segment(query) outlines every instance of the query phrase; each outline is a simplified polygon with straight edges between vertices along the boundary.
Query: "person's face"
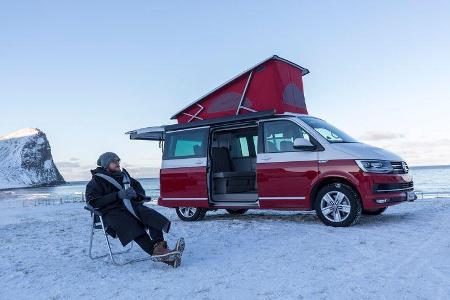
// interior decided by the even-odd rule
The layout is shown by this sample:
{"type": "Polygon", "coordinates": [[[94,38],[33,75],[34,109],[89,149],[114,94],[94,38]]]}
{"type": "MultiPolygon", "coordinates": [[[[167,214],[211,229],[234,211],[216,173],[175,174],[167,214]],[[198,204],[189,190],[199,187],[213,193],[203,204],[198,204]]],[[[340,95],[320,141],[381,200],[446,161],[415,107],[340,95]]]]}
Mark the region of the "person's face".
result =
{"type": "Polygon", "coordinates": [[[109,165],[108,166],[108,171],[112,172],[116,172],[121,170],[120,165],[120,159],[116,159],[116,160],[111,161],[109,165]]]}

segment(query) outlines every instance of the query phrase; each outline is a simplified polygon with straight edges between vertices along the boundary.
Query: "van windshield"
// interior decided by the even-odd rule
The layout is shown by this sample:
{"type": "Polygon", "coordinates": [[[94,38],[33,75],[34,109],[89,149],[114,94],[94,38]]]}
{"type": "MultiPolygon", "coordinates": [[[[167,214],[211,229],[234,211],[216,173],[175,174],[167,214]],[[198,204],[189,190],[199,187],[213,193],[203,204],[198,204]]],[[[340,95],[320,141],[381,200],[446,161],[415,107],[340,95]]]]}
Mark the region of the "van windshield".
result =
{"type": "Polygon", "coordinates": [[[331,143],[356,143],[359,142],[347,134],[328,123],[320,119],[312,117],[303,117],[298,117],[315,130],[322,136],[326,139],[331,143]]]}

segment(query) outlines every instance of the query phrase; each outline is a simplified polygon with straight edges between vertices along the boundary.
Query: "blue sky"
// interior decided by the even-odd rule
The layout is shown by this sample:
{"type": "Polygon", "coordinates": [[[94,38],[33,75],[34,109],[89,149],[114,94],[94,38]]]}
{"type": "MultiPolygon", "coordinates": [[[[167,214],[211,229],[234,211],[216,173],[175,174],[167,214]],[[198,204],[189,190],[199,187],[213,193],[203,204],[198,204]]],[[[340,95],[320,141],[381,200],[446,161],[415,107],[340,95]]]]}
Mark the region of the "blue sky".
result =
{"type": "Polygon", "coordinates": [[[153,176],[160,164],[160,151],[155,143],[131,141],[122,133],[131,129],[170,123],[169,118],[174,112],[241,71],[274,54],[287,58],[309,69],[311,73],[304,77],[305,96],[310,113],[323,118],[362,141],[389,149],[400,154],[412,165],[450,164],[450,139],[448,135],[450,106],[450,2],[441,1],[313,1],[173,1],[169,3],[146,1],[1,1],[0,6],[0,135],[25,127],[37,127],[45,131],[51,143],[54,159],[66,179],[86,179],[99,154],[105,151],[117,151],[125,164],[140,176],[153,176]]]}

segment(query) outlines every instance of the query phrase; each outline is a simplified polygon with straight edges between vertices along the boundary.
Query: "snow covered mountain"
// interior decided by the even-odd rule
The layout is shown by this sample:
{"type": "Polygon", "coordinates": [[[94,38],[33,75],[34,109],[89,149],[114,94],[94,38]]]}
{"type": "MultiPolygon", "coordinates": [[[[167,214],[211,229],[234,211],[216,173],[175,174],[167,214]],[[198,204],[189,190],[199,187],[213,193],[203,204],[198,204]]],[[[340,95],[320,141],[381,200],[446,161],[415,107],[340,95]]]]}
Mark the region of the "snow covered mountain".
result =
{"type": "Polygon", "coordinates": [[[64,179],[53,162],[50,145],[45,134],[40,130],[36,128],[25,128],[0,137],[0,189],[49,185],[64,183],[64,179]]]}

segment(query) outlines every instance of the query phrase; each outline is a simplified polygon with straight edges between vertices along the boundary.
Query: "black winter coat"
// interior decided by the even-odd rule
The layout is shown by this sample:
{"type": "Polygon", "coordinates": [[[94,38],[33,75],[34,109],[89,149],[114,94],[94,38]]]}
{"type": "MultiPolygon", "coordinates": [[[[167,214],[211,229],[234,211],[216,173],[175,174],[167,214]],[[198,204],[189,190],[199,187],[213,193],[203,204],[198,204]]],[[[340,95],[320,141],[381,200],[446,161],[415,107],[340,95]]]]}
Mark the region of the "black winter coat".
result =
{"type": "Polygon", "coordinates": [[[139,197],[131,200],[133,208],[139,218],[139,220],[128,211],[120,198],[118,198],[118,189],[113,185],[104,179],[94,175],[97,173],[102,173],[113,178],[123,186],[123,173],[111,173],[100,167],[93,170],[91,170],[92,178],[86,187],[86,202],[98,209],[102,212],[105,225],[111,235],[117,235],[124,246],[139,236],[146,233],[145,228],[150,227],[168,232],[170,227],[170,221],[160,213],[140,203],[145,195],[145,192],[140,183],[136,180],[130,177],[130,186],[134,188],[139,197]]]}

